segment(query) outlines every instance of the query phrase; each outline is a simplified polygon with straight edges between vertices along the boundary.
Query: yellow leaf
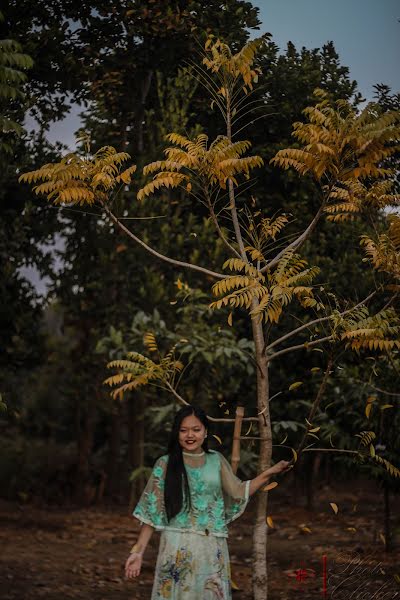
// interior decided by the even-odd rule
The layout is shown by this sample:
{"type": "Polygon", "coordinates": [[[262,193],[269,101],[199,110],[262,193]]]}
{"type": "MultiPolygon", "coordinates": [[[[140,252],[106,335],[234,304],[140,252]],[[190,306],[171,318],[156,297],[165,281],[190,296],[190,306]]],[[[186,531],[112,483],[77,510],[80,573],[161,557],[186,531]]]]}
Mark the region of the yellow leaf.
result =
{"type": "Polygon", "coordinates": [[[386,540],[385,536],[381,533],[380,532],[379,537],[385,546],[386,546],[386,540]]]}
{"type": "Polygon", "coordinates": [[[388,408],[391,408],[395,405],[389,404],[384,404],[386,405],[382,405],[380,408],[380,410],[384,410],[388,408]]]}
{"type": "Polygon", "coordinates": [[[331,501],[330,505],[335,513],[336,515],[338,512],[338,507],[336,503],[332,503],[331,501]]]}
{"type": "Polygon", "coordinates": [[[250,425],[246,433],[245,434],[246,437],[251,431],[252,429],[252,423],[250,423],[250,425]]]}
{"type": "Polygon", "coordinates": [[[397,574],[395,574],[394,577],[398,584],[399,583],[400,585],[400,576],[397,574]]]}
{"type": "Polygon", "coordinates": [[[311,529],[304,524],[300,524],[299,527],[301,531],[307,533],[311,533],[311,529]]]}
{"type": "Polygon", "coordinates": [[[298,458],[298,456],[296,450],[295,450],[292,448],[291,448],[293,455],[294,462],[297,462],[298,458]]]}
{"type": "Polygon", "coordinates": [[[116,248],[116,252],[119,253],[125,251],[127,248],[128,247],[124,244],[119,244],[116,248]]]}
{"type": "Polygon", "coordinates": [[[290,385],[289,390],[290,391],[296,389],[302,385],[303,383],[304,382],[295,382],[294,383],[290,385]]]}
{"type": "Polygon", "coordinates": [[[280,445],[284,444],[286,441],[288,437],[288,435],[285,435],[284,439],[280,442],[280,445]]]}
{"type": "Polygon", "coordinates": [[[231,578],[230,584],[231,582],[231,588],[234,590],[239,591],[240,589],[233,579],[231,578]]]}
{"type": "Polygon", "coordinates": [[[375,455],[375,448],[372,443],[371,445],[370,443],[370,453],[371,457],[374,457],[375,455]]]}
{"type": "Polygon", "coordinates": [[[321,427],[319,426],[315,428],[309,430],[309,433],[314,433],[320,430],[321,427]]]}
{"type": "Polygon", "coordinates": [[[371,410],[372,408],[372,403],[368,403],[365,408],[365,414],[368,419],[369,419],[371,410]]]}
{"type": "Polygon", "coordinates": [[[270,528],[274,528],[274,524],[273,520],[271,516],[267,516],[267,517],[266,521],[268,525],[270,528]]]}
{"type": "Polygon", "coordinates": [[[213,433],[213,437],[218,441],[220,445],[222,445],[222,441],[220,437],[214,434],[213,433]]]}
{"type": "Polygon", "coordinates": [[[227,321],[229,326],[232,326],[232,322],[233,314],[232,312],[230,313],[229,314],[228,319],[227,321]]]}
{"type": "Polygon", "coordinates": [[[352,527],[345,528],[347,529],[347,530],[353,533],[355,533],[357,531],[356,528],[352,527]]]}
{"type": "Polygon", "coordinates": [[[176,285],[179,290],[181,290],[183,286],[183,284],[179,278],[178,279],[176,282],[176,285]]]}
{"type": "Polygon", "coordinates": [[[278,482],[272,481],[274,482],[271,482],[262,488],[263,489],[261,490],[265,492],[275,488],[279,485],[278,482]]]}

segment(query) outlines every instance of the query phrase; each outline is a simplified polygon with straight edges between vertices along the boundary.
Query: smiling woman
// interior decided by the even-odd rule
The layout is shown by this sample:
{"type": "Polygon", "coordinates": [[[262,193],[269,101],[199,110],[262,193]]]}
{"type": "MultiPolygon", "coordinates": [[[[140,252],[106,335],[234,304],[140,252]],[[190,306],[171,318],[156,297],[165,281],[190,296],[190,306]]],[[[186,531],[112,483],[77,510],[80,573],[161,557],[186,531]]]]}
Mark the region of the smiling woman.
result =
{"type": "Polygon", "coordinates": [[[235,476],[228,462],[220,453],[208,449],[207,440],[209,425],[207,417],[203,410],[194,406],[186,406],[177,413],[172,429],[167,454],[158,459],[133,515],[143,523],[138,540],[134,546],[126,563],[126,575],[129,579],[140,574],[143,554],[154,530],[162,531],[151,600],[169,599],[174,600],[229,600],[231,596],[229,557],[227,542],[228,532],[227,525],[242,514],[246,507],[250,495],[266,483],[271,475],[281,472],[289,468],[289,463],[282,461],[250,481],[242,481],[235,476]]]}

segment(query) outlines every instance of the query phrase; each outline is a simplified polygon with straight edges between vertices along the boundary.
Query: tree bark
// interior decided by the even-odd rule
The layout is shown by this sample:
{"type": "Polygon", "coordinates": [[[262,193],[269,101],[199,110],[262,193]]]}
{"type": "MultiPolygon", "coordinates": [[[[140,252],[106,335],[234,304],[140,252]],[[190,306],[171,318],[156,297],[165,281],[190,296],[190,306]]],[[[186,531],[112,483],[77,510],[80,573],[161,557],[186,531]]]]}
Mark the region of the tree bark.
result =
{"type": "MultiPolygon", "coordinates": [[[[260,446],[258,466],[258,472],[263,471],[270,467],[272,455],[272,436],[269,405],[269,390],[268,367],[266,358],[263,352],[264,345],[264,337],[261,323],[253,318],[252,323],[253,338],[255,343],[255,350],[257,369],[257,403],[259,415],[259,426],[260,446]]],[[[266,522],[268,498],[268,492],[259,491],[257,499],[256,512],[256,520],[253,531],[253,588],[254,600],[267,600],[268,596],[267,546],[267,526],[266,522]]]]}

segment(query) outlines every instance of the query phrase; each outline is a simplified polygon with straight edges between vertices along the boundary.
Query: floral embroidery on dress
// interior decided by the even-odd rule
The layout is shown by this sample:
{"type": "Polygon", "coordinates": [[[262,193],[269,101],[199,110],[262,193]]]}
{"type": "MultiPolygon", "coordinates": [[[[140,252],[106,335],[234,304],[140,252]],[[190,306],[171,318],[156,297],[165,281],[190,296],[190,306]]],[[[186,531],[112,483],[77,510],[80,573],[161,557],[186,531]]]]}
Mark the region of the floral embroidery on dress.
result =
{"type": "Polygon", "coordinates": [[[220,453],[211,451],[207,454],[204,465],[200,467],[186,467],[191,495],[191,510],[186,505],[169,523],[166,516],[164,502],[165,474],[169,456],[163,456],[156,462],[149,480],[137,506],[133,514],[142,522],[147,523],[160,530],[167,529],[173,529],[197,531],[207,535],[211,533],[219,536],[228,537],[227,524],[239,516],[243,511],[248,501],[248,482],[241,482],[232,472],[229,464],[220,453]]]}
{"type": "Polygon", "coordinates": [[[191,552],[185,548],[180,548],[174,557],[168,557],[164,562],[159,571],[158,578],[159,593],[161,598],[171,598],[171,593],[174,585],[182,586],[183,591],[189,591],[188,587],[184,585],[187,578],[192,572],[192,562],[193,558],[191,552]]]}

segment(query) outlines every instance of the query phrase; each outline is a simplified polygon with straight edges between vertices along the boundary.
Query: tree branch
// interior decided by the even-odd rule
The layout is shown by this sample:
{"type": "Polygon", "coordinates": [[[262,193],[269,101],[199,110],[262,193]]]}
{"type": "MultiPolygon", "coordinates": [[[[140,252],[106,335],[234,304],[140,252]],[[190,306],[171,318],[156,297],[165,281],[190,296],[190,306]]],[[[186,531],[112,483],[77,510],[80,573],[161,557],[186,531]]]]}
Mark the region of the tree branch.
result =
{"type": "MultiPolygon", "coordinates": [[[[271,350],[272,348],[298,333],[303,330],[314,325],[330,320],[332,317],[332,315],[328,315],[328,316],[320,318],[304,324],[293,330],[284,335],[273,342],[264,349],[264,352],[271,350]]],[[[343,316],[355,310],[359,307],[367,303],[376,293],[374,290],[370,295],[353,307],[349,309],[347,309],[341,313],[339,313],[339,316],[343,316]]]]}
{"type": "Polygon", "coordinates": [[[359,452],[354,450],[339,449],[333,448],[306,448],[301,451],[303,452],[315,451],[326,452],[331,452],[346,453],[355,454],[359,455],[359,452]]]}
{"type": "Polygon", "coordinates": [[[350,378],[350,380],[360,383],[361,383],[374,390],[385,395],[395,397],[400,397],[400,393],[390,392],[372,385],[372,384],[362,380],[354,378],[350,378]]]}
{"type": "Polygon", "coordinates": [[[288,250],[298,250],[311,235],[315,228],[322,215],[325,205],[325,200],[321,205],[318,211],[311,222],[301,235],[287,246],[265,265],[261,270],[262,273],[274,267],[288,250]]]}
{"type": "MultiPolygon", "coordinates": [[[[311,423],[313,419],[321,401],[327,385],[329,374],[331,373],[331,369],[333,365],[333,357],[329,355],[327,366],[321,383],[309,413],[307,421],[311,423]]],[[[299,445],[297,450],[297,454],[300,454],[304,447],[308,433],[313,426],[307,425],[307,429],[299,445]]]]}
{"type": "Polygon", "coordinates": [[[234,254],[239,258],[241,258],[241,256],[239,252],[231,245],[224,235],[221,229],[216,215],[210,199],[208,193],[206,196],[208,206],[210,213],[211,216],[216,228],[220,238],[230,251],[234,254]]]}
{"type": "MultiPolygon", "coordinates": [[[[185,406],[189,406],[190,405],[173,387],[169,382],[165,382],[166,388],[177,398],[179,402],[185,406]]],[[[235,419],[221,418],[212,417],[207,414],[207,418],[212,422],[218,422],[235,423],[235,419]]],[[[258,417],[245,417],[241,420],[246,421],[257,422],[259,421],[258,417]]]]}
{"type": "Polygon", "coordinates": [[[309,347],[317,345],[325,341],[329,341],[329,340],[333,339],[333,335],[330,335],[311,342],[305,342],[301,344],[289,347],[277,352],[272,355],[266,357],[267,363],[277,358],[277,357],[296,350],[303,349],[308,349],[309,347]]]}
{"type": "Polygon", "coordinates": [[[170,258],[158,252],[139,238],[122,223],[120,221],[112,212],[105,203],[101,202],[101,205],[110,219],[127,235],[138,244],[148,251],[149,253],[162,260],[170,264],[184,268],[200,272],[217,279],[224,279],[225,275],[210,270],[193,264],[170,258]]]}

